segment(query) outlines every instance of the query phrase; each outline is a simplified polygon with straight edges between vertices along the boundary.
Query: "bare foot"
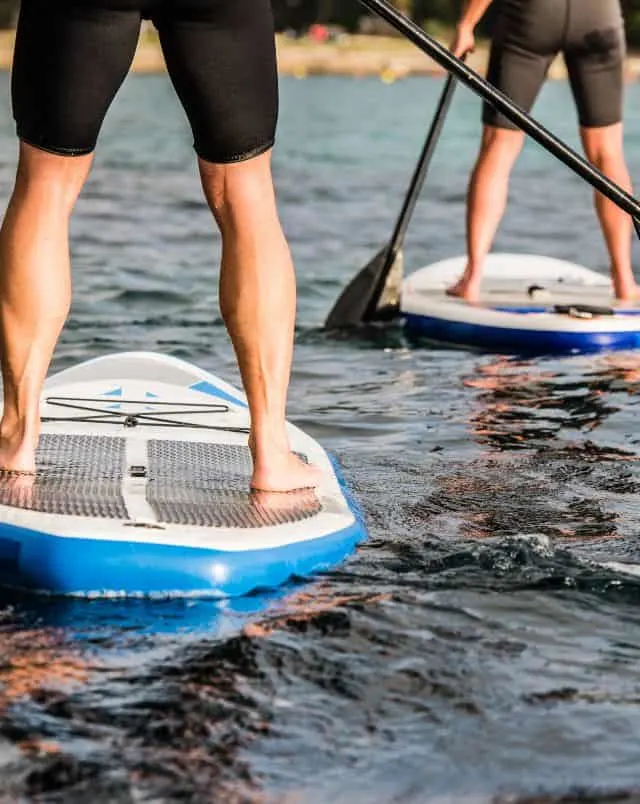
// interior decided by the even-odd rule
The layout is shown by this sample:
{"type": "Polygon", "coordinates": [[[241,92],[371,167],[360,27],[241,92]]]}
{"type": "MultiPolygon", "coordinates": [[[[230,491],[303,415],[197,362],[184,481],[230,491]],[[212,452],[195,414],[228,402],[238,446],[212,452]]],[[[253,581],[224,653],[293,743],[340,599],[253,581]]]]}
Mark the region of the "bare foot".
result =
{"type": "Polygon", "coordinates": [[[251,490],[266,492],[289,492],[318,487],[322,483],[323,473],[318,467],[304,462],[295,455],[287,448],[258,450],[252,433],[249,438],[249,446],[253,460],[253,472],[250,484],[251,490]]]}
{"type": "Polygon", "coordinates": [[[640,301],[640,288],[638,285],[634,285],[628,288],[624,288],[621,292],[616,293],[616,299],[621,302],[628,303],[632,303],[640,301]]]}
{"type": "Polygon", "coordinates": [[[455,284],[446,289],[446,295],[463,299],[470,303],[477,303],[479,300],[479,292],[480,288],[478,284],[470,282],[463,277],[455,284]]]}
{"type": "Polygon", "coordinates": [[[0,471],[6,471],[14,473],[29,474],[34,474],[36,469],[35,458],[35,449],[37,442],[33,443],[32,440],[24,437],[18,438],[0,435],[0,471]]]}
{"type": "Polygon", "coordinates": [[[313,488],[304,488],[285,493],[253,489],[250,494],[250,503],[258,508],[273,512],[285,513],[292,511],[298,512],[303,511],[311,514],[320,510],[320,504],[313,488]]]}
{"type": "Polygon", "coordinates": [[[253,490],[267,492],[291,492],[306,489],[316,488],[321,484],[323,475],[320,469],[313,465],[307,464],[290,452],[282,455],[272,457],[268,460],[254,460],[254,469],[250,485],[253,490]]]}

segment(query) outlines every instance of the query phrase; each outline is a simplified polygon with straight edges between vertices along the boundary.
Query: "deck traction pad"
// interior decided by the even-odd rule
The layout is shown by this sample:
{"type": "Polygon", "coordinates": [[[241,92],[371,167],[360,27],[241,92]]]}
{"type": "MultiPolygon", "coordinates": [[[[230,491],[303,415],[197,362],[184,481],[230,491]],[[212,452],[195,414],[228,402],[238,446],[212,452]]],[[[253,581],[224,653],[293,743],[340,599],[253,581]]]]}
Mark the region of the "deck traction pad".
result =
{"type": "Polygon", "coordinates": [[[215,527],[258,528],[301,521],[318,514],[322,506],[313,492],[302,495],[270,495],[266,501],[264,495],[248,493],[248,487],[252,469],[251,456],[248,447],[241,445],[215,444],[200,442],[149,440],[148,445],[148,473],[147,500],[152,507],[159,521],[172,524],[215,527]]]}
{"type": "MultiPolygon", "coordinates": [[[[148,441],[146,475],[146,498],[160,523],[199,527],[258,528],[303,521],[319,514],[323,508],[315,493],[272,495],[251,494],[248,489],[252,466],[250,452],[246,446],[156,439],[148,441]]],[[[121,488],[126,470],[126,439],[122,437],[52,434],[42,434],[37,451],[37,473],[35,478],[0,475],[0,504],[51,514],[125,520],[129,518],[121,488]]]]}
{"type": "Polygon", "coordinates": [[[122,493],[122,484],[125,468],[125,439],[117,437],[44,434],[40,439],[36,456],[37,472],[35,478],[6,475],[0,477],[0,504],[23,508],[44,513],[72,516],[97,517],[111,519],[127,519],[127,512],[122,493]]]}

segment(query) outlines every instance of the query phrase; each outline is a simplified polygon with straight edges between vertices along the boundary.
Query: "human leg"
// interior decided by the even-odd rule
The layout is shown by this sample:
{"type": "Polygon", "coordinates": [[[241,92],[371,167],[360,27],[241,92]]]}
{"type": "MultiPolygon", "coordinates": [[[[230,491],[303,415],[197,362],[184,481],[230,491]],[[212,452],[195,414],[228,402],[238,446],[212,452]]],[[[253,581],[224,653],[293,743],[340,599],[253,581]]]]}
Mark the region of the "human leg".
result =
{"type": "Polygon", "coordinates": [[[524,143],[524,134],[520,131],[497,128],[485,125],[478,157],[470,179],[467,195],[467,248],[468,258],[464,273],[460,280],[447,291],[449,295],[458,296],[475,303],[479,297],[483,266],[506,208],[510,173],[524,143]]]}
{"type": "Polygon", "coordinates": [[[249,404],[252,426],[249,442],[254,461],[251,487],[268,491],[285,491],[317,485],[319,478],[318,470],[303,463],[291,453],[285,426],[286,402],[292,357],[296,296],[294,271],[289,250],[278,219],[270,167],[270,151],[248,161],[231,164],[213,164],[200,159],[200,170],[205,194],[221,231],[223,244],[220,278],[220,307],[235,350],[249,404]]]}
{"type": "MultiPolygon", "coordinates": [[[[510,174],[524,143],[524,134],[507,118],[485,102],[483,109],[484,128],[479,153],[468,185],[466,215],[468,260],[463,275],[447,292],[471,302],[478,301],[484,263],[506,208],[510,174]]],[[[543,6],[523,0],[510,0],[501,5],[496,26],[497,32],[492,44],[487,79],[522,108],[531,109],[543,83],[549,66],[560,44],[564,17],[561,5],[554,0],[544,0],[543,6]]]]}
{"type": "Polygon", "coordinates": [[[318,485],[321,475],[316,468],[305,464],[291,453],[286,430],[286,402],[292,357],[295,313],[295,276],[290,254],[278,217],[271,171],[271,153],[277,117],[277,80],[271,11],[269,0],[239,0],[207,6],[187,0],[178,8],[165,10],[155,16],[169,72],[192,126],[204,193],[222,234],[222,260],[220,276],[220,305],[236,354],[251,413],[250,445],[254,462],[252,488],[267,491],[286,491],[318,485]]]}
{"type": "MultiPolygon", "coordinates": [[[[614,291],[617,298],[625,301],[637,299],[640,295],[632,270],[631,251],[632,222],[630,216],[603,195],[596,191],[594,195],[595,208],[609,253],[614,291]]],[[[631,181],[624,157],[623,146],[623,127],[621,122],[610,126],[595,128],[581,127],[580,132],[583,145],[587,158],[608,177],[628,192],[632,191],[631,181]]]]}
{"type": "Polygon", "coordinates": [[[21,142],[16,182],[0,231],[0,364],[2,369],[4,405],[0,425],[0,469],[19,471],[34,471],[35,453],[39,431],[39,399],[42,386],[57,340],[68,313],[71,297],[68,233],[69,217],[90,167],[92,156],[67,157],[45,152],[21,142]]]}
{"type": "Polygon", "coordinates": [[[0,365],[2,370],[4,403],[0,428],[0,469],[27,472],[34,471],[39,425],[39,397],[52,354],[69,309],[71,291],[68,236],[70,214],[89,170],[95,141],[104,113],[127,70],[135,48],[140,15],[104,16],[67,5],[57,10],[41,0],[24,0],[18,27],[12,81],[12,96],[20,143],[19,161],[14,189],[0,229],[0,365]],[[96,45],[100,48],[101,58],[96,66],[96,45]]]}
{"type": "MultiPolygon", "coordinates": [[[[625,43],[623,20],[618,0],[571,0],[568,39],[565,55],[571,85],[579,115],[582,144],[587,158],[606,175],[626,190],[631,192],[631,182],[624,157],[622,113],[623,109],[623,78],[625,43]]],[[[594,203],[610,258],[612,278],[616,297],[622,300],[630,300],[638,297],[639,291],[633,276],[631,261],[631,237],[632,223],[630,217],[604,196],[596,191],[594,195],[594,203]]]]}

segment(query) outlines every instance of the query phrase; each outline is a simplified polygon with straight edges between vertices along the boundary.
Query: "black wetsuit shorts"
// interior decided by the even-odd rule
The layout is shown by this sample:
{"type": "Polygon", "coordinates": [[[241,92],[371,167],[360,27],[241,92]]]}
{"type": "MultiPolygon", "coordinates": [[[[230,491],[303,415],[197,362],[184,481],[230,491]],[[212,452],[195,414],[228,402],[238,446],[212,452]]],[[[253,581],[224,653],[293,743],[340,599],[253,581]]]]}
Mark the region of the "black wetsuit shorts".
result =
{"type": "MultiPolygon", "coordinates": [[[[525,110],[530,111],[544,81],[551,63],[558,53],[563,53],[581,127],[604,127],[620,122],[622,118],[623,64],[625,53],[625,33],[619,0],[497,0],[497,14],[487,77],[489,81],[525,110]]],[[[484,104],[483,120],[486,124],[501,128],[517,128],[489,105],[484,104]]]]}
{"type": "Polygon", "coordinates": [[[270,0],[22,0],[18,25],[12,77],[12,102],[19,138],[33,146],[62,155],[79,155],[93,152],[103,119],[133,60],[143,19],[150,19],[157,29],[169,74],[190,122],[197,154],[207,162],[226,163],[248,159],[268,150],[274,141],[278,109],[278,93],[273,20],[270,0]]]}

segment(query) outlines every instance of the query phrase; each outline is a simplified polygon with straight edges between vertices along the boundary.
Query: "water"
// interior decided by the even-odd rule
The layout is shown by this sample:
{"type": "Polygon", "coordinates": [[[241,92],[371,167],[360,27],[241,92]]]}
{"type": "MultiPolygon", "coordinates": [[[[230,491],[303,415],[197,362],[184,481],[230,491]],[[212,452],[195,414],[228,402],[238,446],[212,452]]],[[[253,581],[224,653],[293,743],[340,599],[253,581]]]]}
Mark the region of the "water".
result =
{"type": "MultiPolygon", "coordinates": [[[[637,431],[640,355],[525,360],[412,347],[396,329],[370,337],[330,339],[318,328],[344,283],[375,253],[388,236],[442,83],[415,79],[388,86],[375,80],[284,80],[282,119],[275,165],[281,212],[296,260],[301,291],[290,417],[337,454],[365,509],[372,538],[338,570],[270,596],[221,604],[172,601],[69,601],[0,596],[0,801],[77,802],[464,802],[639,801],[640,659],[639,437],[637,431]]],[[[75,303],[55,360],[55,368],[123,348],[160,350],[191,360],[237,383],[237,373],[215,298],[219,242],[200,196],[188,133],[168,84],[163,77],[131,76],[110,112],[95,166],[73,223],[75,303]]],[[[501,250],[536,251],[606,270],[606,257],[594,222],[589,189],[533,144],[517,165],[510,207],[496,246],[501,250]]],[[[406,244],[409,269],[462,251],[464,190],[479,134],[478,102],[460,90],[406,244]]],[[[577,145],[567,85],[547,86],[536,109],[541,120],[577,145]]],[[[15,157],[8,103],[8,78],[1,77],[0,192],[7,198],[15,157]]],[[[628,90],[628,152],[632,175],[640,175],[640,87],[628,90]]]]}

